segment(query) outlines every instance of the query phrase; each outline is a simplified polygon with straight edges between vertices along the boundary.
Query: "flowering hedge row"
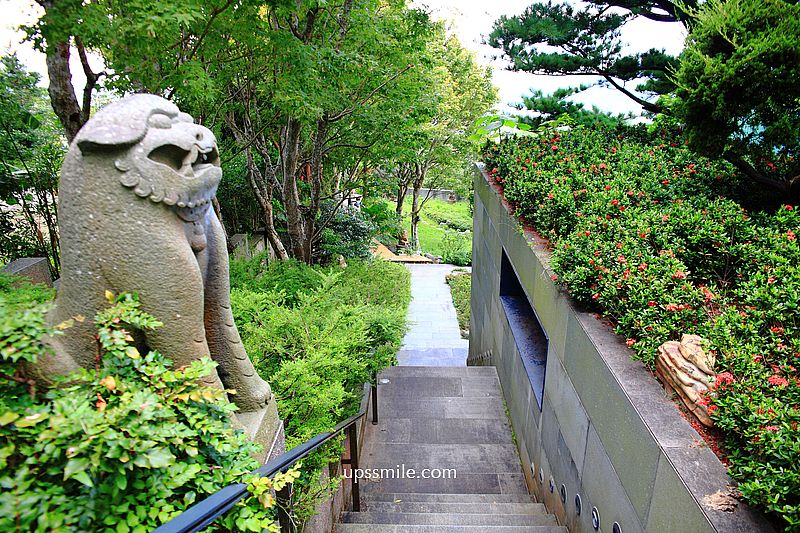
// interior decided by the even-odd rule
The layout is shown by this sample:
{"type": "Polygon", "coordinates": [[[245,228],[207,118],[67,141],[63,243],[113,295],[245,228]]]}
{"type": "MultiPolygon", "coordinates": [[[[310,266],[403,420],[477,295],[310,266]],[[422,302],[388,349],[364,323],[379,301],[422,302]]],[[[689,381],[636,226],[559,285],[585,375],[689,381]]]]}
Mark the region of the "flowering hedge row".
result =
{"type": "Polygon", "coordinates": [[[611,318],[636,355],[652,368],[658,345],[690,332],[707,338],[717,357],[718,376],[706,400],[715,423],[724,432],[730,469],[746,501],[781,516],[789,529],[800,530],[800,374],[800,269],[800,212],[789,204],[767,212],[749,212],[738,199],[750,193],[727,165],[697,157],[678,139],[659,138],[654,142],[643,142],[607,131],[579,129],[508,139],[486,145],[483,156],[489,176],[499,184],[517,216],[552,241],[555,276],[577,300],[611,318]]]}

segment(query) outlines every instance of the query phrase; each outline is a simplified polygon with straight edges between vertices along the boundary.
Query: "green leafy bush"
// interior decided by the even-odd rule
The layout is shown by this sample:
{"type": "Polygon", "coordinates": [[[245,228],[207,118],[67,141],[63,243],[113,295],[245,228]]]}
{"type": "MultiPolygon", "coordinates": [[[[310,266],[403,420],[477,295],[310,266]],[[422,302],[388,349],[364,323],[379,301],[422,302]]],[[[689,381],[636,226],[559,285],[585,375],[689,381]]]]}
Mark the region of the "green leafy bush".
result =
{"type": "Polygon", "coordinates": [[[258,290],[239,288],[232,290],[232,306],[244,343],[260,374],[270,382],[278,399],[280,411],[285,420],[288,445],[298,444],[320,432],[329,430],[338,422],[356,411],[362,387],[372,373],[392,364],[406,329],[406,309],[410,299],[410,278],[407,270],[400,265],[377,261],[371,263],[353,260],[346,269],[315,267],[292,263],[279,267],[284,270],[311,271],[315,277],[305,276],[306,286],[292,285],[296,289],[292,302],[287,301],[281,280],[268,275],[255,278],[253,284],[258,290]]]}
{"type": "MultiPolygon", "coordinates": [[[[371,374],[393,364],[406,328],[406,310],[410,300],[410,273],[401,265],[380,261],[349,260],[347,268],[310,266],[294,262],[272,265],[260,274],[261,261],[257,258],[248,262],[232,261],[232,270],[241,274],[231,296],[234,315],[246,348],[260,374],[269,381],[278,400],[279,412],[284,419],[288,447],[296,445],[323,431],[329,431],[339,422],[357,411],[364,383],[370,380],[371,374]],[[292,299],[287,298],[287,279],[291,279],[292,299]]],[[[341,451],[340,443],[336,442],[306,458],[300,478],[293,489],[296,499],[294,510],[301,522],[313,515],[316,502],[328,496],[338,484],[337,478],[327,483],[320,480],[320,469],[337,459],[341,451]]]]}
{"type": "MultiPolygon", "coordinates": [[[[149,531],[176,516],[191,504],[231,483],[249,480],[255,492],[217,522],[215,529],[245,531],[275,530],[270,500],[255,489],[271,482],[245,476],[260,464],[252,457],[261,449],[230,424],[234,408],[222,390],[202,386],[198,381],[216,366],[209,358],[197,361],[187,367],[172,369],[169,361],[158,352],[138,353],[130,331],[157,328],[161,324],[141,311],[137,299],[131,295],[109,296],[109,307],[97,315],[98,337],[97,367],[69,375],[47,391],[35,390],[24,378],[21,362],[33,362],[49,350],[42,340],[49,335],[68,334],[68,324],[53,328],[47,325],[44,314],[48,306],[41,303],[52,291],[26,286],[17,291],[4,281],[0,285],[0,354],[2,358],[2,392],[0,402],[0,531],[149,531]]],[[[286,483],[280,475],[275,483],[286,483]]]]}
{"type": "Polygon", "coordinates": [[[335,204],[325,203],[320,211],[320,220],[328,222],[323,230],[320,246],[322,256],[327,259],[341,255],[347,258],[359,258],[364,259],[369,257],[371,241],[378,231],[368,217],[357,208],[340,207],[334,212],[335,204]]]}
{"type": "Polygon", "coordinates": [[[451,295],[457,316],[460,330],[468,333],[470,328],[470,323],[471,285],[471,273],[454,270],[453,273],[446,276],[446,281],[450,287],[451,295]]]}
{"type": "Polygon", "coordinates": [[[519,217],[552,240],[552,265],[558,279],[576,299],[610,317],[638,358],[652,367],[658,345],[688,332],[707,337],[717,355],[717,372],[731,377],[718,384],[708,397],[710,414],[725,434],[731,472],[746,500],[781,516],[792,530],[800,528],[800,376],[796,368],[800,350],[800,250],[797,239],[800,223],[799,211],[789,204],[771,212],[750,212],[742,205],[751,192],[727,164],[703,159],[685,148],[683,139],[664,137],[649,145],[604,131],[578,128],[565,132],[551,132],[541,136],[506,140],[485,146],[484,155],[489,173],[519,217]]]}
{"type": "Polygon", "coordinates": [[[445,263],[453,264],[459,266],[466,266],[471,265],[472,258],[471,241],[471,232],[460,232],[447,229],[442,238],[441,244],[442,258],[445,263]]]}

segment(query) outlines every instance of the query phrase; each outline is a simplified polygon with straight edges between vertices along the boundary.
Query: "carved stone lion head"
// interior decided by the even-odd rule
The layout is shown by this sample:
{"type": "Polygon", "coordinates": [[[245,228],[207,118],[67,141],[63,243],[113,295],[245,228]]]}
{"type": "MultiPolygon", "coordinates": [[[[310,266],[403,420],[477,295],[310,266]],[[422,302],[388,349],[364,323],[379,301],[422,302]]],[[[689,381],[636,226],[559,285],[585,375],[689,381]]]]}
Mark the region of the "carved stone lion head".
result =
{"type": "Polygon", "coordinates": [[[154,202],[176,207],[177,214],[186,221],[194,221],[203,216],[216,192],[222,174],[215,136],[209,129],[194,123],[192,117],[182,112],[172,103],[158,96],[146,94],[135,94],[105,106],[79,132],[76,138],[77,145],[83,155],[116,147],[123,148],[115,161],[120,183],[142,198],[148,198],[154,202]]]}

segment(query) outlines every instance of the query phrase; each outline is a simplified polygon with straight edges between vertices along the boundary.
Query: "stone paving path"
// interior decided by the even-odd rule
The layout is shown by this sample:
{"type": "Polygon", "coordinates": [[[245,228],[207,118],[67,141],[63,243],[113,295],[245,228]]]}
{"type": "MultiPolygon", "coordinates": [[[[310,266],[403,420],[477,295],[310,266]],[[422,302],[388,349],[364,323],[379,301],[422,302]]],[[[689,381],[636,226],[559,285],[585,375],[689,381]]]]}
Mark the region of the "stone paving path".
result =
{"type": "Polygon", "coordinates": [[[458,267],[440,264],[410,264],[405,266],[411,271],[412,299],[409,310],[410,329],[404,339],[404,343],[397,355],[399,366],[466,366],[469,341],[461,338],[456,314],[449,287],[444,278],[458,267]]]}

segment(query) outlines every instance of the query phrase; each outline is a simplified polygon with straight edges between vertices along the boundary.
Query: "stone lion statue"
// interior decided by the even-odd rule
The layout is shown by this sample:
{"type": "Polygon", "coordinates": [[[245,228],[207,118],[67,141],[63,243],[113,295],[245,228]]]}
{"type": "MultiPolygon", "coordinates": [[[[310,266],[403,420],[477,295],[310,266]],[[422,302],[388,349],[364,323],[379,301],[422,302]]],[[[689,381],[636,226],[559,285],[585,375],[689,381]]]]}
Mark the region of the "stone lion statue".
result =
{"type": "Polygon", "coordinates": [[[53,320],[58,323],[80,314],[88,318],[53,340],[55,355],[38,363],[36,371],[41,376],[93,366],[96,351],[92,318],[106,304],[104,292],[137,292],[143,309],[165,325],[145,335],[144,346],[167,355],[178,367],[208,355],[220,364],[208,384],[237,390],[232,399],[243,412],[260,410],[271,398],[270,387],[258,376],[244,349],[231,312],[229,288],[229,265],[224,232],[211,204],[222,175],[215,135],[162,97],[138,93],[107,105],[85,124],[72,143],[62,169],[58,203],[62,252],[62,273],[53,320]]]}

